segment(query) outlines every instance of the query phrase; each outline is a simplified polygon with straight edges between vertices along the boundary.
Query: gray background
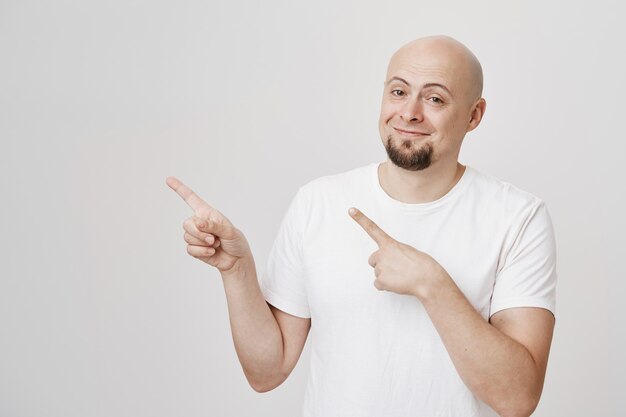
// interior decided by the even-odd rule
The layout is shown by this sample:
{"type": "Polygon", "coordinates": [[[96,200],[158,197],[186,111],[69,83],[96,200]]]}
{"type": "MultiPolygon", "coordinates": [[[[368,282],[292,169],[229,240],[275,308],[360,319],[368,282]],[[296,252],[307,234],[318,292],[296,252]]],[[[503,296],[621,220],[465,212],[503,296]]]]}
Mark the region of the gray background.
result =
{"type": "Polygon", "coordinates": [[[221,278],[216,271],[186,254],[181,225],[192,212],[164,183],[166,176],[175,174],[226,215],[248,236],[260,274],[282,217],[298,186],[318,176],[340,172],[386,158],[376,127],[387,59],[396,48],[419,35],[450,34],[468,45],[481,60],[485,70],[487,111],[481,127],[467,136],[460,160],[544,198],[553,218],[558,246],[558,319],[544,391],[536,416],[615,416],[623,409],[624,337],[623,268],[624,196],[624,26],[615,1],[507,2],[343,1],[247,1],[225,2],[181,1],[1,1],[0,6],[0,257],[0,416],[298,416],[308,366],[308,347],[289,380],[271,393],[257,394],[247,385],[233,348],[221,278]]]}

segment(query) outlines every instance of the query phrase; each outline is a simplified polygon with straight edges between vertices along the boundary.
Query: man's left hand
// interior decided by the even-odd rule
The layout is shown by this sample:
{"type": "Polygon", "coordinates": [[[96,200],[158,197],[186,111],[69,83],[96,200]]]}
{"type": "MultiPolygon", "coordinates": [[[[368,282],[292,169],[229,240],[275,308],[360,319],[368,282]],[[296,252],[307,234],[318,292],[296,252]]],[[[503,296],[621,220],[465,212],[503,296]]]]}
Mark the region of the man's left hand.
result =
{"type": "Polygon", "coordinates": [[[413,295],[422,300],[431,288],[444,280],[447,273],[439,263],[429,255],[394,239],[385,232],[374,222],[359,210],[352,207],[349,212],[351,216],[368,234],[380,248],[369,257],[368,262],[374,269],[375,277],[374,286],[379,290],[391,291],[400,294],[413,295]],[[350,213],[354,209],[354,214],[350,213]]]}

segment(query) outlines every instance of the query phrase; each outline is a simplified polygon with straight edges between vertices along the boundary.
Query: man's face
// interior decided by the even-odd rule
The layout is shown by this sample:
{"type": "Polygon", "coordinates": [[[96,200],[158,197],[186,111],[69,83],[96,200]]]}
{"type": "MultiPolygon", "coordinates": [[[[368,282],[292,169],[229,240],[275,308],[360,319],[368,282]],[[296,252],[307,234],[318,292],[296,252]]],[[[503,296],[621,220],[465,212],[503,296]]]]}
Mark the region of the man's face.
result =
{"type": "Polygon", "coordinates": [[[415,171],[425,169],[439,161],[457,161],[464,134],[471,129],[468,125],[471,119],[473,101],[471,95],[471,89],[467,85],[468,77],[461,72],[468,69],[458,53],[441,52],[441,48],[426,47],[400,51],[391,59],[385,83],[379,122],[380,135],[390,160],[396,165],[402,168],[415,171]]]}

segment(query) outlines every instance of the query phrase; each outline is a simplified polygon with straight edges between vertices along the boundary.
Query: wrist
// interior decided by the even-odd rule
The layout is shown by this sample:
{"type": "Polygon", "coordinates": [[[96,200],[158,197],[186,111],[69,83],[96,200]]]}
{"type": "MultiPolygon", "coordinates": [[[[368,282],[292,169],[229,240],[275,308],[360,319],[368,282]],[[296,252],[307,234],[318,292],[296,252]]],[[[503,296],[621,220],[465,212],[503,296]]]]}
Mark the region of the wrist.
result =
{"type": "Polygon", "coordinates": [[[229,269],[220,272],[223,279],[243,279],[251,274],[251,272],[256,272],[254,260],[251,254],[246,256],[238,258],[229,269]]]}
{"type": "Polygon", "coordinates": [[[440,295],[446,291],[452,281],[452,279],[444,268],[439,264],[433,260],[432,266],[427,275],[427,279],[423,280],[413,294],[423,303],[430,302],[437,299],[440,295]]]}

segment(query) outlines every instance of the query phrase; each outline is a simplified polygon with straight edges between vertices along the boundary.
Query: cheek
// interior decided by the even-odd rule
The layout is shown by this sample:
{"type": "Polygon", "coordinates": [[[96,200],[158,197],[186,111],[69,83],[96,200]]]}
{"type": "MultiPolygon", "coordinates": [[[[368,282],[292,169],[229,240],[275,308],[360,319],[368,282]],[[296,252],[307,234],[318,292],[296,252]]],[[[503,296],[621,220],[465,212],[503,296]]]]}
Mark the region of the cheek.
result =
{"type": "Polygon", "coordinates": [[[379,118],[378,128],[381,138],[384,139],[387,135],[387,121],[384,115],[382,113],[379,118]]]}
{"type": "Polygon", "coordinates": [[[383,128],[391,118],[393,114],[386,109],[381,109],[381,112],[379,118],[379,127],[383,128]]]}
{"type": "Polygon", "coordinates": [[[395,114],[397,114],[397,110],[396,107],[389,103],[384,103],[384,101],[382,107],[381,105],[381,110],[379,120],[379,124],[381,125],[385,124],[394,117],[395,114]]]}
{"type": "Polygon", "coordinates": [[[450,134],[454,134],[458,129],[459,125],[458,120],[458,116],[453,114],[447,114],[443,112],[434,114],[431,120],[433,124],[437,126],[439,131],[443,133],[450,134]]]}

